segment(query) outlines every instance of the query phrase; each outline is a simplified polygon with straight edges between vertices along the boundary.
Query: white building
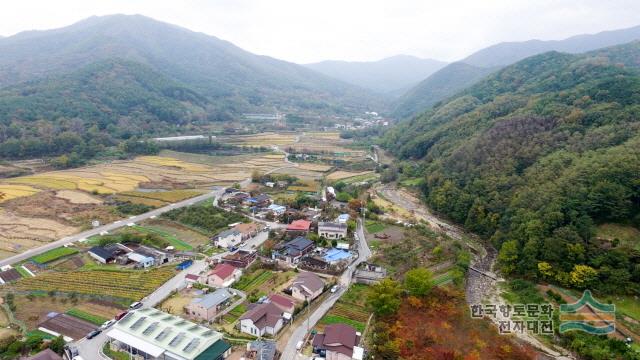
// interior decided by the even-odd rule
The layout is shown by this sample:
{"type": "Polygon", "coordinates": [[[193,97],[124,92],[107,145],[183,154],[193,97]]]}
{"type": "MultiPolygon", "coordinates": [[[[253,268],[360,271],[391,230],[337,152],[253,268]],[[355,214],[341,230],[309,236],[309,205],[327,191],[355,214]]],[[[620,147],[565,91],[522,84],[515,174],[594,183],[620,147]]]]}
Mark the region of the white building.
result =
{"type": "Polygon", "coordinates": [[[239,230],[235,229],[230,229],[222,232],[215,236],[214,241],[214,245],[221,247],[226,247],[226,248],[238,245],[242,240],[242,234],[239,230]]]}
{"type": "Polygon", "coordinates": [[[327,239],[341,239],[347,237],[347,232],[348,226],[344,223],[320,222],[318,225],[318,235],[327,239]]]}

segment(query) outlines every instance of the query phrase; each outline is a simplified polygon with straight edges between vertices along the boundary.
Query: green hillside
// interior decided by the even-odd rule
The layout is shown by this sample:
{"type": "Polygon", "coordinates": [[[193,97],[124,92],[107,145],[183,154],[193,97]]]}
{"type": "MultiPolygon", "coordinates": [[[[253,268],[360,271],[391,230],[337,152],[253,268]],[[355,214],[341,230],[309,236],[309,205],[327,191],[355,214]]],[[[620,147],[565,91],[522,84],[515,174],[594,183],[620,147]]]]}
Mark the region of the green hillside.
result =
{"type": "Polygon", "coordinates": [[[623,223],[640,228],[640,71],[640,42],[581,55],[571,55],[552,52],[525,59],[496,73],[416,118],[402,123],[387,134],[383,141],[387,148],[403,159],[418,159],[425,181],[424,190],[427,201],[435,209],[489,239],[500,249],[499,262],[502,271],[557,282],[562,285],[611,292],[636,292],[640,290],[640,253],[623,243],[603,241],[594,236],[598,223],[623,223]]]}
{"type": "Polygon", "coordinates": [[[148,135],[206,119],[209,101],[191,89],[152,70],[146,65],[124,60],[106,60],[80,69],[70,74],[34,81],[0,90],[0,158],[18,158],[60,154],[72,151],[81,152],[96,151],[102,146],[112,145],[117,140],[137,136],[148,135]]]}

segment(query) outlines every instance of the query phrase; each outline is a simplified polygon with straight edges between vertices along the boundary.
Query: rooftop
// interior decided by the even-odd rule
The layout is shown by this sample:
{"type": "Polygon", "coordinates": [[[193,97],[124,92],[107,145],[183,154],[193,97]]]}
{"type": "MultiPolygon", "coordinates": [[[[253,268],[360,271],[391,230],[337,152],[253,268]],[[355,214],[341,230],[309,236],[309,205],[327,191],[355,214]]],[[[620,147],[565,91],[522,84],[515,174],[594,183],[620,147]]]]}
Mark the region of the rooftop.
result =
{"type": "Polygon", "coordinates": [[[217,266],[210,272],[211,275],[215,275],[222,279],[225,279],[232,275],[233,273],[237,268],[229,264],[222,263],[222,264],[215,265],[217,266]]]}
{"type": "Polygon", "coordinates": [[[305,220],[294,220],[292,223],[287,226],[287,230],[292,231],[308,231],[310,227],[311,223],[311,221],[305,220]]]}
{"type": "Polygon", "coordinates": [[[332,231],[346,231],[348,226],[344,223],[324,222],[320,222],[318,225],[319,231],[327,230],[332,231]]]}
{"type": "Polygon", "coordinates": [[[207,309],[217,306],[232,298],[234,296],[225,288],[221,288],[212,293],[206,295],[202,297],[193,299],[191,304],[198,304],[207,309]]]}
{"type": "Polygon", "coordinates": [[[321,278],[317,275],[313,273],[309,272],[301,272],[298,276],[294,281],[292,286],[297,287],[304,291],[308,293],[312,293],[323,288],[324,287],[324,283],[321,278]]]}
{"type": "Polygon", "coordinates": [[[215,343],[222,340],[222,334],[216,331],[153,308],[145,308],[130,312],[117,322],[107,334],[109,337],[130,345],[154,357],[158,357],[166,352],[169,356],[191,360],[196,358],[202,353],[209,350],[214,344],[219,347],[227,343],[223,341],[220,345],[215,343]]]}
{"type": "Polygon", "coordinates": [[[250,310],[243,314],[240,318],[240,320],[250,319],[254,324],[257,328],[262,329],[267,326],[272,327],[276,325],[279,319],[281,319],[283,311],[274,304],[272,303],[263,303],[254,307],[250,310]]]}

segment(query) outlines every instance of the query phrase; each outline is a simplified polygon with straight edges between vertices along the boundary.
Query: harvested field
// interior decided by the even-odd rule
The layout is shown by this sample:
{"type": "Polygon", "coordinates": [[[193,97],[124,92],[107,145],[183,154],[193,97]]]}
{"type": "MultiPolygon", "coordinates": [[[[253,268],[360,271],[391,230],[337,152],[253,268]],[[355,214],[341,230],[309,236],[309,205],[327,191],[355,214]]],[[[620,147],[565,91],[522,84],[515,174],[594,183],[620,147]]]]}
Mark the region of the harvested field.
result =
{"type": "Polygon", "coordinates": [[[5,256],[10,256],[28,249],[40,246],[44,243],[52,241],[79,232],[78,227],[69,226],[53,220],[47,219],[22,217],[0,209],[0,255],[5,256]]]}
{"type": "Polygon", "coordinates": [[[163,203],[170,203],[177,202],[194,197],[201,195],[206,192],[202,190],[173,190],[169,191],[146,192],[138,191],[125,192],[118,194],[121,196],[141,198],[155,200],[159,201],[163,203]]]}
{"type": "Polygon", "coordinates": [[[70,190],[61,190],[56,192],[56,196],[66,200],[73,204],[102,204],[103,202],[102,200],[94,197],[86,193],[78,191],[70,190]]]}
{"type": "Polygon", "coordinates": [[[112,303],[104,301],[85,300],[80,298],[76,301],[72,301],[65,297],[35,296],[30,299],[25,295],[16,295],[15,299],[16,309],[15,314],[17,319],[25,323],[29,329],[37,328],[37,324],[47,319],[47,314],[51,312],[64,313],[74,308],[102,317],[111,318],[123,310],[122,308],[112,303]]]}
{"type": "Polygon", "coordinates": [[[336,181],[364,175],[372,174],[373,172],[369,171],[359,172],[357,172],[339,171],[341,170],[330,173],[332,174],[327,175],[326,179],[329,181],[336,181]]]}
{"type": "Polygon", "coordinates": [[[55,316],[47,319],[37,326],[39,326],[71,338],[75,340],[79,340],[98,327],[96,325],[89,322],[67,314],[59,314],[55,316]]]}
{"type": "Polygon", "coordinates": [[[325,172],[331,170],[332,166],[320,164],[308,163],[301,163],[296,166],[300,169],[305,170],[321,172],[325,172]]]}
{"type": "Polygon", "coordinates": [[[259,133],[261,134],[245,135],[235,136],[231,136],[225,139],[227,143],[244,146],[259,146],[282,145],[293,144],[296,140],[297,135],[293,133],[287,133],[283,134],[279,133],[259,133]]]}

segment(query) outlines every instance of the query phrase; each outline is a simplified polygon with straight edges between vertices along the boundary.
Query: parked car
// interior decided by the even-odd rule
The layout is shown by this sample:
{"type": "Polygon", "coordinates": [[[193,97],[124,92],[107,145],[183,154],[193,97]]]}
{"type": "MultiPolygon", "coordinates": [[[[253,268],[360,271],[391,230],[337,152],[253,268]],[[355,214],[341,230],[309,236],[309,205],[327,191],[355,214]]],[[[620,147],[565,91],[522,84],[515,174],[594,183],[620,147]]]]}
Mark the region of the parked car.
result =
{"type": "Polygon", "coordinates": [[[142,307],[143,306],[142,302],[135,302],[133,303],[128,307],[132,310],[138,309],[142,307]]]}
{"type": "Polygon", "coordinates": [[[302,341],[298,341],[298,343],[296,345],[296,350],[299,350],[297,351],[301,350],[304,344],[305,343],[301,340],[302,341]]]}
{"type": "Polygon", "coordinates": [[[117,321],[123,318],[128,312],[129,311],[123,311],[116,315],[114,319],[117,321]]]}
{"type": "Polygon", "coordinates": [[[331,294],[332,293],[338,292],[336,291],[340,288],[339,287],[338,285],[334,285],[330,290],[331,294]]]}
{"type": "Polygon", "coordinates": [[[89,340],[94,338],[99,335],[102,331],[103,330],[97,329],[95,330],[94,330],[87,335],[86,338],[87,339],[89,340]]]}
{"type": "Polygon", "coordinates": [[[103,330],[108,328],[117,322],[116,321],[115,319],[114,319],[112,319],[105,322],[101,325],[101,329],[103,329],[103,330]]]}

